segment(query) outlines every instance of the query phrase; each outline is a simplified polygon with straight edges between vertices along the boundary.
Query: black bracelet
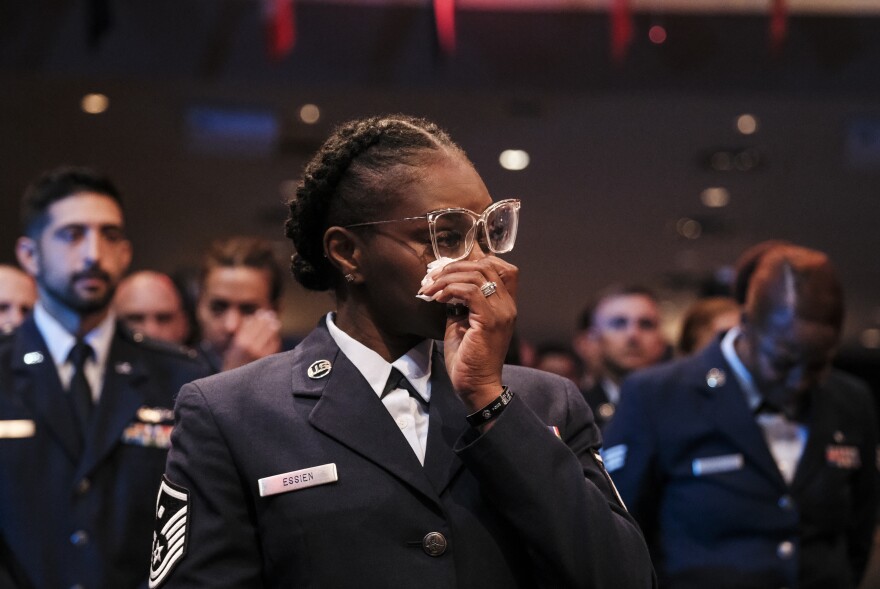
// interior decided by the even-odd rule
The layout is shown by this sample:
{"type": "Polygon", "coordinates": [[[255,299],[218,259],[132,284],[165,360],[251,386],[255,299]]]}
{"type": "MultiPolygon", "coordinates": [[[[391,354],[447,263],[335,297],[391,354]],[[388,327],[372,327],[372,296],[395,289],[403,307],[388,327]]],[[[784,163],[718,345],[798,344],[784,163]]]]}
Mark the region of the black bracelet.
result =
{"type": "Polygon", "coordinates": [[[483,408],[467,416],[467,421],[471,427],[478,427],[492,420],[502,413],[506,406],[510,403],[514,396],[507,386],[503,386],[501,394],[498,397],[483,408]]]}

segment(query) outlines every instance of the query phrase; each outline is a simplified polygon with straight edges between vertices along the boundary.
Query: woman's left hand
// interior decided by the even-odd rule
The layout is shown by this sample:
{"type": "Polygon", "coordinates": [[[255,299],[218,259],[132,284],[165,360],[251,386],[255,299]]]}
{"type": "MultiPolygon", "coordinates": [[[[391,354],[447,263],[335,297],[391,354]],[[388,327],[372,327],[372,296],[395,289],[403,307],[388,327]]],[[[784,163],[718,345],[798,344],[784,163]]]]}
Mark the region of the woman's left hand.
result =
{"type": "Polygon", "coordinates": [[[515,298],[518,279],[518,268],[494,256],[487,256],[477,260],[463,260],[451,263],[442,269],[434,279],[434,283],[420,291],[427,295],[435,295],[438,302],[447,303],[455,298],[465,302],[466,313],[448,315],[444,340],[446,367],[453,386],[459,396],[472,411],[479,410],[499,396],[502,390],[501,369],[513,334],[517,312],[515,298]],[[490,282],[495,282],[495,292],[486,297],[480,288],[490,282]]]}

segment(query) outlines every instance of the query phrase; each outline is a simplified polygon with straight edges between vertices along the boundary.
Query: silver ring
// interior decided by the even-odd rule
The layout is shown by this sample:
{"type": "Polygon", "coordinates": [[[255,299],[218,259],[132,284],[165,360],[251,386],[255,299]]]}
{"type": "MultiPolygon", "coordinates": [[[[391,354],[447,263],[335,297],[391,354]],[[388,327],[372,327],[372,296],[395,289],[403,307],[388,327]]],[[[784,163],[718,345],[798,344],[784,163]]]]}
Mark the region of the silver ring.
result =
{"type": "Polygon", "coordinates": [[[480,288],[480,290],[484,297],[488,297],[495,293],[497,289],[497,285],[494,281],[490,281],[483,284],[480,288]]]}

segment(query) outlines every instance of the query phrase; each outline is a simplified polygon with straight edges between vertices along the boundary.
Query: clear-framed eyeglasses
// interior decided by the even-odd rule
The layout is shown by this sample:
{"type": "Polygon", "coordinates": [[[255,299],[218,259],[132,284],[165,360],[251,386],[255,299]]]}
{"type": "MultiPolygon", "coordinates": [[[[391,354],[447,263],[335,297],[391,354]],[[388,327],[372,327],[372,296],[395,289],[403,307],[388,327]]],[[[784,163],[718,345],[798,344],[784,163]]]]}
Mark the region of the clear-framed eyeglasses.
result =
{"type": "Polygon", "coordinates": [[[479,241],[481,248],[494,254],[501,254],[511,251],[514,246],[518,227],[520,204],[520,199],[505,199],[492,204],[480,214],[463,208],[450,208],[433,211],[421,216],[398,219],[366,222],[347,225],[346,229],[415,220],[427,220],[435,258],[449,258],[453,261],[464,259],[471,253],[475,241],[479,241]],[[482,231],[477,227],[482,225],[482,231]]]}

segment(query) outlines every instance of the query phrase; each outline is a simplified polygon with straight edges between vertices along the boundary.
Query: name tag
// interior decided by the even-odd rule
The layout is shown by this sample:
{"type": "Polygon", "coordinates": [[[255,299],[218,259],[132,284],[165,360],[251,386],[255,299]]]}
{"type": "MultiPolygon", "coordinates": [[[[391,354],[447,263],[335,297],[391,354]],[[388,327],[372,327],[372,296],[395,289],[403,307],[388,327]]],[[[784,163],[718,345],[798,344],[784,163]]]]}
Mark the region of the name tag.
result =
{"type": "Polygon", "coordinates": [[[0,438],[7,438],[9,439],[34,437],[36,429],[34,420],[0,420],[0,438]]]}
{"type": "Polygon", "coordinates": [[[262,497],[283,493],[335,482],[339,479],[335,463],[323,465],[299,470],[264,478],[258,480],[260,495],[262,497]]]}
{"type": "Polygon", "coordinates": [[[738,470],[743,468],[744,464],[744,458],[742,454],[732,454],[706,458],[694,459],[692,463],[692,470],[694,475],[697,476],[727,472],[738,470]]]}
{"type": "Polygon", "coordinates": [[[857,446],[829,445],[826,449],[826,459],[829,464],[838,468],[845,469],[858,469],[861,465],[861,461],[859,452],[857,446]]]}

